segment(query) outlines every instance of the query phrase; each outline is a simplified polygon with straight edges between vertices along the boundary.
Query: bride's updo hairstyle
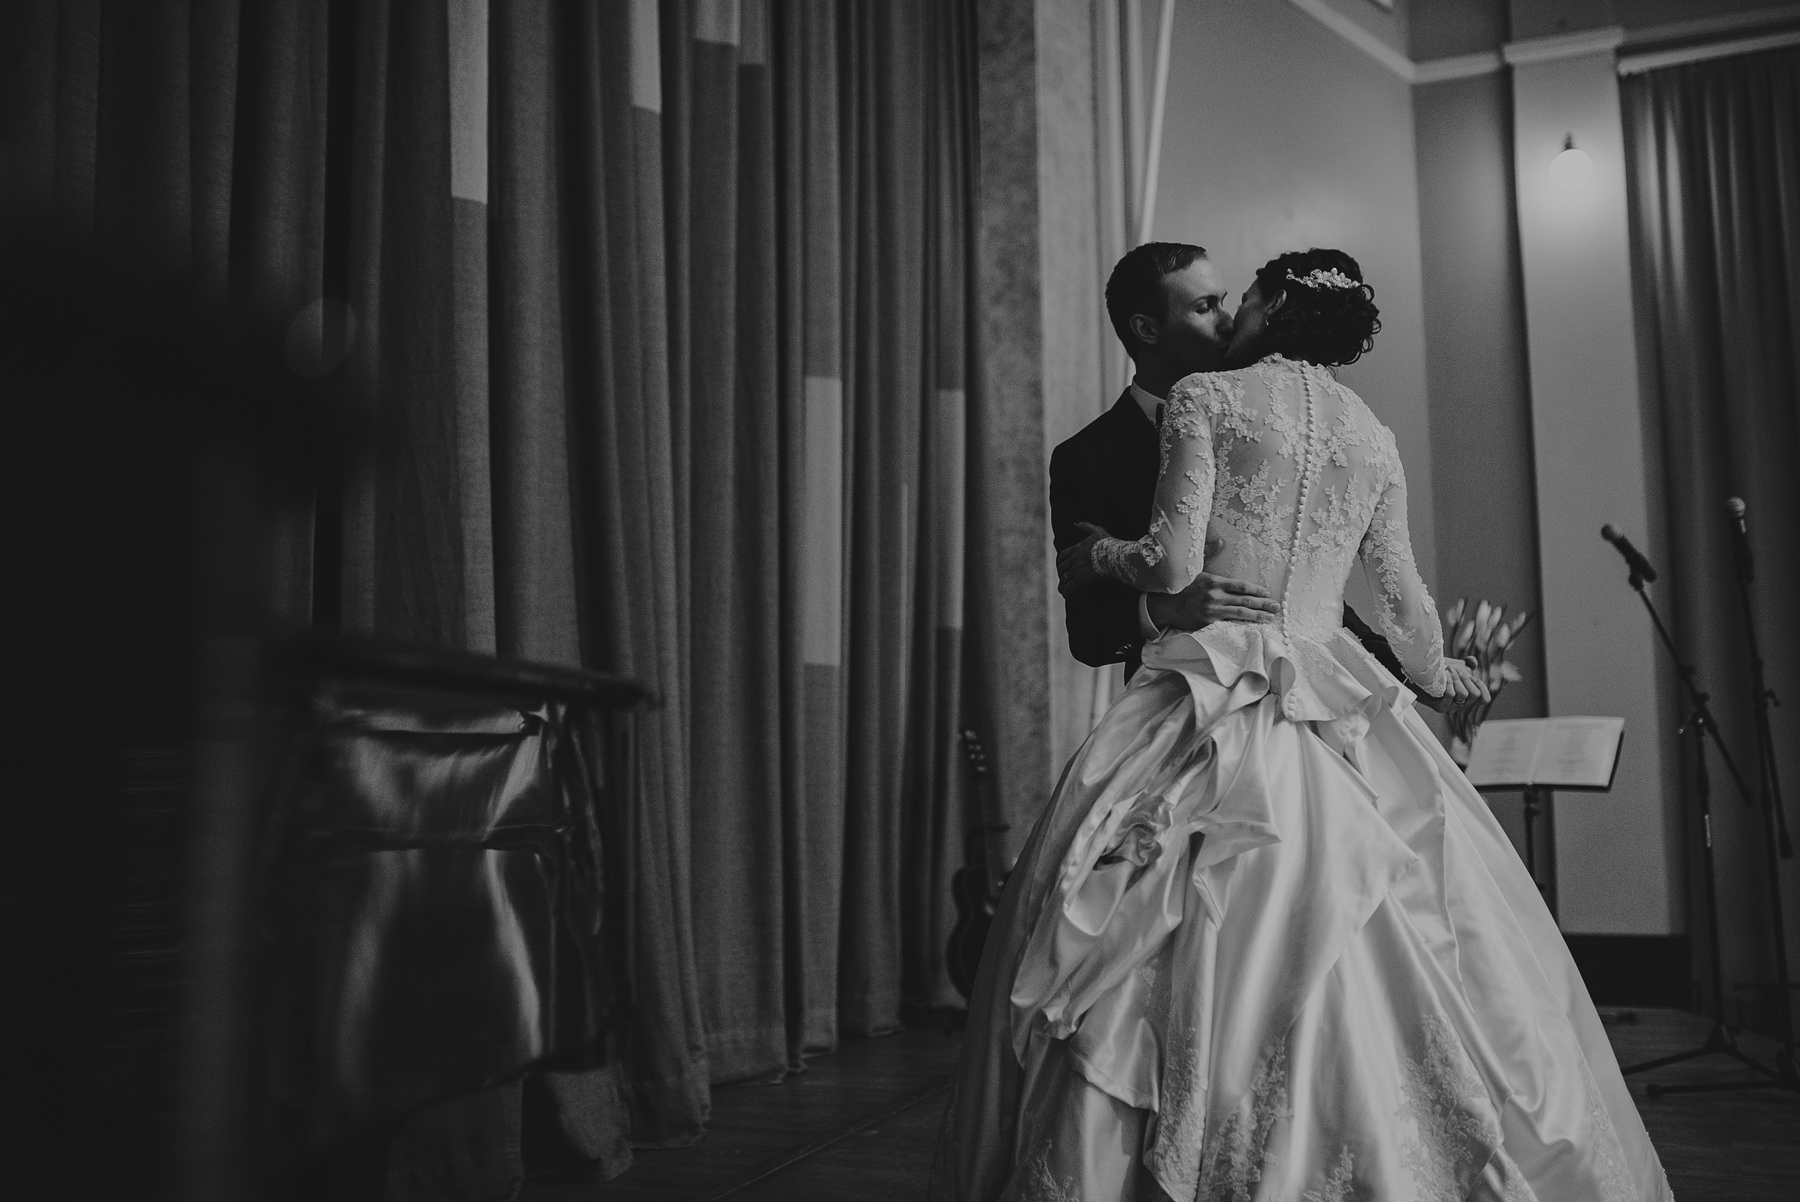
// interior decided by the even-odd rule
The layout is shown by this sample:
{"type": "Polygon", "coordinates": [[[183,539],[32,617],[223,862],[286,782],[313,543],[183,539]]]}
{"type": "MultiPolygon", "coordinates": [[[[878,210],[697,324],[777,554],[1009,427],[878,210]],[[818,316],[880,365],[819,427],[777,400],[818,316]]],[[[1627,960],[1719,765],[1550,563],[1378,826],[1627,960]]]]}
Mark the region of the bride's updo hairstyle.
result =
{"type": "Polygon", "coordinates": [[[1289,357],[1328,367],[1350,364],[1372,348],[1374,336],[1382,328],[1371,285],[1364,283],[1357,260],[1339,250],[1315,248],[1288,253],[1271,260],[1255,274],[1265,301],[1285,292],[1285,304],[1267,316],[1269,345],[1289,357]]]}

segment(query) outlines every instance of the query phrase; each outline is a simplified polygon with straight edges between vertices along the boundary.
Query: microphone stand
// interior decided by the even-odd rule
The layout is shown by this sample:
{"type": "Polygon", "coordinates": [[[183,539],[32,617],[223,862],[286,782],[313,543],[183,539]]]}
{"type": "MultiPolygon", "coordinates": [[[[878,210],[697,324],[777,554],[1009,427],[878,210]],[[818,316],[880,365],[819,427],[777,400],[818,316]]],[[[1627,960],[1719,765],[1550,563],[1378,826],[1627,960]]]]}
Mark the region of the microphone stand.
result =
{"type": "Polygon", "coordinates": [[[1778,854],[1780,859],[1794,858],[1780,789],[1769,710],[1780,703],[1773,689],[1767,686],[1759,644],[1751,591],[1753,571],[1747,539],[1741,527],[1742,503],[1737,501],[1733,519],[1739,523],[1739,537],[1734,539],[1737,583],[1751,668],[1751,697],[1759,760],[1760,807],[1764,823],[1764,848],[1776,972],[1775,990],[1782,1045],[1776,1056],[1776,1076],[1781,1087],[1800,1093],[1800,1075],[1796,1063],[1795,1033],[1792,1012],[1793,985],[1788,962],[1778,854]]]}
{"type": "Polygon", "coordinates": [[[1628,581],[1648,611],[1660,641],[1679,670],[1685,692],[1692,707],[1676,733],[1693,736],[1696,753],[1695,796],[1704,834],[1703,881],[1709,936],[1709,973],[1712,992],[1712,1025],[1704,1041],[1694,1048],[1622,1068],[1624,1076],[1712,1055],[1731,1056],[1764,1079],[1680,1084],[1650,1083],[1646,1091],[1652,1096],[1683,1092],[1716,1092],[1762,1088],[1800,1088],[1800,1081],[1795,1081],[1791,1039],[1774,1069],[1744,1053],[1737,1043],[1734,1032],[1724,1023],[1724,1002],[1712,825],[1710,775],[1705,754],[1709,735],[1746,804],[1754,804],[1750,787],[1723,740],[1711,710],[1709,695],[1698,687],[1695,668],[1685,660],[1647,592],[1643,578],[1634,567],[1628,581]]]}

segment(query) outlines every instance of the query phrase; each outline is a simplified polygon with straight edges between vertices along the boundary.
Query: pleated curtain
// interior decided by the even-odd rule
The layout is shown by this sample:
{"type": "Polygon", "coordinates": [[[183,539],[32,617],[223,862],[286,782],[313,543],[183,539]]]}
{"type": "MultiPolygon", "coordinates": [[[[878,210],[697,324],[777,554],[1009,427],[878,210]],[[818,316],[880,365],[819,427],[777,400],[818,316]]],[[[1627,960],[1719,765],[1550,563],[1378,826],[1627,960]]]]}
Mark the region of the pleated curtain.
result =
{"type": "MultiPolygon", "coordinates": [[[[904,1005],[954,1002],[942,963],[964,830],[978,809],[957,734],[987,711],[969,647],[968,483],[977,372],[970,343],[975,96],[972,6],[950,0],[900,4],[751,0],[406,3],[394,0],[9,3],[0,19],[0,198],[8,222],[47,216],[106,255],[183,277],[214,308],[281,324],[292,369],[323,378],[361,414],[367,444],[307,501],[270,518],[265,566],[276,619],[629,674],[661,695],[638,725],[639,784],[625,820],[634,1009],[623,1085],[637,1141],[685,1142],[705,1123],[708,1084],[788,1071],[848,1033],[893,1029],[904,1005]]],[[[588,1083],[563,1080],[563,1101],[596,1096],[588,1083]]]]}
{"type": "MultiPolygon", "coordinates": [[[[1786,704],[1772,713],[1775,759],[1791,824],[1800,817],[1795,798],[1800,786],[1800,630],[1792,619],[1800,582],[1800,326],[1800,50],[1789,49],[1678,66],[1626,77],[1621,84],[1649,398],[1659,424],[1670,570],[1665,602],[1672,598],[1677,636],[1713,699],[1725,745],[1757,787],[1749,657],[1725,501],[1732,495],[1744,499],[1754,563],[1753,609],[1769,684],[1786,704]]],[[[1742,804],[1716,753],[1710,758],[1726,1019],[1778,1035],[1780,1006],[1795,1003],[1778,995],[1770,888],[1771,846],[1760,810],[1742,804]]],[[[1778,860],[1790,971],[1800,968],[1800,861],[1778,860]]],[[[1690,917],[1697,981],[1708,980],[1704,896],[1697,857],[1690,865],[1690,917]]],[[[1690,845],[1696,858],[1704,843],[1690,804],[1690,845]]]]}

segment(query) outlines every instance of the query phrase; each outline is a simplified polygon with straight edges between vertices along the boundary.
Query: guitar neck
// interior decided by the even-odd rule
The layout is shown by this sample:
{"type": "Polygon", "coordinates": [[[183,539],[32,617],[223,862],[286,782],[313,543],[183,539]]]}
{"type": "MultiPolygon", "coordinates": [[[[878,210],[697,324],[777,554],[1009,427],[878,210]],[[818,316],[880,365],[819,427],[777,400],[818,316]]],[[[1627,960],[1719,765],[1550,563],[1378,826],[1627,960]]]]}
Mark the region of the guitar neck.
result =
{"type": "Polygon", "coordinates": [[[979,824],[974,832],[982,837],[985,865],[990,885],[996,887],[1010,869],[1004,858],[1001,838],[997,837],[1010,828],[1003,820],[985,748],[977,732],[966,728],[962,733],[964,749],[976,787],[979,824]]]}

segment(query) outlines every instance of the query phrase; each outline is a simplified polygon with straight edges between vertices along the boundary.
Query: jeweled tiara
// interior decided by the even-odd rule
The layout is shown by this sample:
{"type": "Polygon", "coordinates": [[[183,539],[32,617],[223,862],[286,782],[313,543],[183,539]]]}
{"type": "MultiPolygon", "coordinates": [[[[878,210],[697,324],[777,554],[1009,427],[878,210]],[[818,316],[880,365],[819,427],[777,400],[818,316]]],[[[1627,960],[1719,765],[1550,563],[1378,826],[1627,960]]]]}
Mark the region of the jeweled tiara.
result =
{"type": "Polygon", "coordinates": [[[1360,286],[1358,282],[1339,270],[1334,269],[1315,269],[1302,276],[1296,275],[1290,270],[1287,274],[1287,278],[1313,289],[1349,290],[1360,286]]]}

